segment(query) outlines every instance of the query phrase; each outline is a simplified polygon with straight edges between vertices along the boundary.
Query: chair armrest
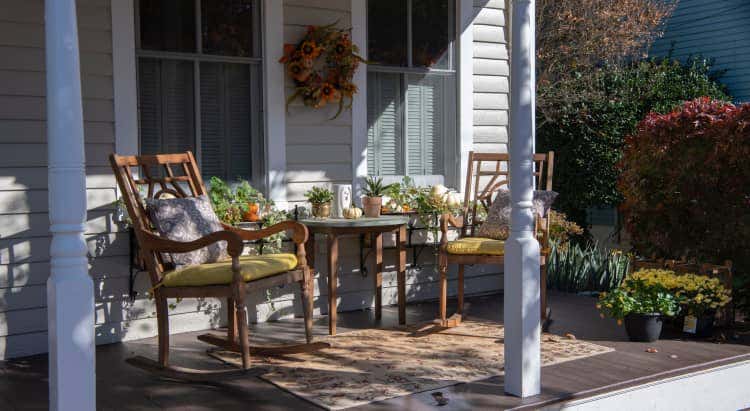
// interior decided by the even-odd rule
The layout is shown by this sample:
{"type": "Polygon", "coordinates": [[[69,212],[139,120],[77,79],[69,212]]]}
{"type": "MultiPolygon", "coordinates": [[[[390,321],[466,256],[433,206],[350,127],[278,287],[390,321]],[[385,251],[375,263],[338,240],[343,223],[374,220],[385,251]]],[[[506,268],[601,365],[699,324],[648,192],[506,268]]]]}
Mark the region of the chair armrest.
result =
{"type": "Polygon", "coordinates": [[[173,253],[183,253],[197,250],[220,241],[227,241],[227,253],[233,257],[237,257],[241,255],[243,247],[242,239],[234,232],[227,230],[214,232],[196,240],[185,242],[176,241],[163,238],[143,230],[138,230],[138,236],[141,242],[140,246],[145,250],[154,252],[173,253]]]}
{"type": "Polygon", "coordinates": [[[228,230],[236,234],[246,241],[252,241],[261,239],[280,232],[291,231],[291,239],[297,246],[296,254],[298,262],[297,268],[307,270],[307,265],[306,250],[304,245],[307,241],[309,233],[306,226],[296,221],[291,220],[287,220],[259,230],[247,230],[225,225],[228,230]]]}
{"type": "Polygon", "coordinates": [[[300,223],[292,220],[287,220],[259,230],[247,230],[231,226],[224,224],[225,229],[238,235],[243,241],[252,241],[264,238],[280,232],[291,231],[292,235],[291,237],[292,241],[298,245],[304,244],[308,238],[308,231],[307,227],[300,223]]]}
{"type": "Polygon", "coordinates": [[[440,228],[441,232],[440,247],[443,248],[447,246],[448,240],[448,231],[450,227],[463,228],[463,221],[455,217],[449,213],[443,213],[440,218],[440,228]]]}

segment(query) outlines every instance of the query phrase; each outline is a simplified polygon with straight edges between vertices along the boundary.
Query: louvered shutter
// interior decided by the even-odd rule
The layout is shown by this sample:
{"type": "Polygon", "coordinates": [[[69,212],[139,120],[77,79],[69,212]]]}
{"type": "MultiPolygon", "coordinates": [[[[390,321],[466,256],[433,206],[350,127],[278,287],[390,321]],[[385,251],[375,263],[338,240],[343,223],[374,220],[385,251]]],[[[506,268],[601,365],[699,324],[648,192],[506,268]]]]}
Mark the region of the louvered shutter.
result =
{"type": "Polygon", "coordinates": [[[407,86],[406,93],[406,169],[408,175],[444,175],[445,149],[455,142],[455,122],[450,118],[456,114],[451,101],[455,98],[455,84],[452,77],[440,74],[419,75],[407,74],[406,79],[407,86]]]}
{"type": "MultiPolygon", "coordinates": [[[[138,72],[139,90],[140,139],[141,153],[149,154],[183,152],[189,150],[194,150],[194,116],[193,67],[191,62],[170,61],[142,58],[139,62],[138,72]]],[[[154,167],[151,172],[157,175],[163,171],[154,167]]]]}
{"type": "Polygon", "coordinates": [[[227,145],[229,149],[229,163],[227,169],[227,178],[232,179],[239,178],[250,179],[252,167],[251,154],[251,105],[250,72],[248,66],[236,64],[224,64],[227,92],[226,108],[228,115],[226,126],[227,145]]]}
{"type": "Polygon", "coordinates": [[[161,60],[162,72],[161,80],[162,86],[162,111],[163,115],[162,126],[162,152],[170,153],[194,150],[195,137],[194,118],[194,93],[193,66],[192,62],[161,60]]]}
{"type": "Polygon", "coordinates": [[[250,78],[248,66],[236,64],[201,63],[201,171],[206,177],[215,176],[230,180],[240,178],[249,179],[251,173],[250,114],[250,78]]]}
{"type": "Polygon", "coordinates": [[[223,128],[224,118],[223,99],[224,89],[220,63],[201,63],[200,68],[201,127],[201,172],[207,178],[214,176],[225,178],[223,167],[225,160],[225,147],[223,143],[223,128]]]}
{"type": "Polygon", "coordinates": [[[162,144],[161,133],[162,124],[161,101],[161,66],[159,60],[142,58],[139,61],[138,79],[139,83],[139,107],[140,149],[142,154],[155,154],[161,151],[162,144]]]}
{"type": "Polygon", "coordinates": [[[399,175],[404,173],[401,166],[403,157],[403,129],[401,115],[402,105],[401,78],[400,74],[370,72],[368,76],[368,175],[399,175]]]}

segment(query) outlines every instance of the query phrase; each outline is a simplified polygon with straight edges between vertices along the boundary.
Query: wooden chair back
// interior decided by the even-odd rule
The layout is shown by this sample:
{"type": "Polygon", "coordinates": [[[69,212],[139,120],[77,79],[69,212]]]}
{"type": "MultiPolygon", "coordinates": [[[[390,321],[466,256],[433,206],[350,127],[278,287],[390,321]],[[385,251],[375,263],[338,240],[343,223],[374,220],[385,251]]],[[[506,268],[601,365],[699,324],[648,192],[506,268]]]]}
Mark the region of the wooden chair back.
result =
{"type": "MultiPolygon", "coordinates": [[[[500,188],[508,186],[509,178],[509,153],[478,153],[471,151],[469,155],[466,179],[463,213],[464,224],[461,233],[462,237],[473,235],[475,230],[482,222],[477,217],[483,206],[486,211],[490,208],[494,193],[500,188]]],[[[549,152],[534,155],[534,177],[537,190],[552,190],[554,159],[554,152],[549,152]]]]}
{"type": "MultiPolygon", "coordinates": [[[[158,234],[154,232],[146,209],[145,198],[158,198],[168,195],[180,198],[192,197],[208,194],[193,155],[190,151],[182,153],[133,156],[122,156],[115,154],[110,155],[110,162],[137,239],[140,244],[145,243],[144,233],[158,234]]],[[[160,253],[151,252],[139,255],[143,262],[150,273],[152,284],[158,284],[165,269],[160,253]]]]}

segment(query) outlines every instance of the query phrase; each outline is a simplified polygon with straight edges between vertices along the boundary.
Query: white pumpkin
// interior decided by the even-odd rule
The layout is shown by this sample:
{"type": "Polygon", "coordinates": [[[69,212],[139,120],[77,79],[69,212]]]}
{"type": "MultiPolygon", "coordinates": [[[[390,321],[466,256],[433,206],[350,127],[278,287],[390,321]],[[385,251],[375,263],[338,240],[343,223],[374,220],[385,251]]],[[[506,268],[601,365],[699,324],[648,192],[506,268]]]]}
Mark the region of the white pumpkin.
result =
{"type": "Polygon", "coordinates": [[[443,203],[446,199],[446,195],[448,192],[448,188],[441,184],[437,184],[432,187],[430,191],[430,196],[435,203],[443,203]]]}
{"type": "Polygon", "coordinates": [[[461,200],[460,195],[456,192],[450,192],[447,197],[446,201],[446,205],[450,208],[457,208],[461,206],[461,200]]]}
{"type": "Polygon", "coordinates": [[[389,212],[398,213],[399,213],[403,211],[402,206],[395,201],[396,200],[391,200],[386,204],[386,208],[389,212]]]}
{"type": "Polygon", "coordinates": [[[343,210],[343,214],[344,218],[349,219],[357,219],[361,217],[362,217],[363,213],[362,209],[355,207],[351,207],[343,210]]]}

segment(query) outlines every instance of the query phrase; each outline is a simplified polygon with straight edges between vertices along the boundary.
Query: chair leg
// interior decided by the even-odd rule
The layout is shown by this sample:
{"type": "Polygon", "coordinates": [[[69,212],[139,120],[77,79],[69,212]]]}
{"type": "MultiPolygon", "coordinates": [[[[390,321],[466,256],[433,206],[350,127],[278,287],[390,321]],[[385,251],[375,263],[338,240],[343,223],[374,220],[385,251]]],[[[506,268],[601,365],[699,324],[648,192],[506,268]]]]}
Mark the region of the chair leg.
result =
{"type": "Polygon", "coordinates": [[[313,339],[313,314],[314,306],[313,308],[314,288],[313,279],[309,269],[305,269],[304,279],[300,283],[302,294],[306,339],[307,343],[311,343],[313,339]]]}
{"type": "Polygon", "coordinates": [[[439,285],[440,299],[440,321],[442,326],[445,326],[447,323],[447,275],[448,267],[447,258],[445,255],[441,254],[439,258],[439,263],[440,281],[439,285]]]}
{"type": "Polygon", "coordinates": [[[540,297],[541,317],[542,321],[547,320],[547,267],[546,263],[540,266],[540,297]]]}
{"type": "Polygon", "coordinates": [[[155,298],[157,317],[158,333],[159,355],[159,365],[163,367],[167,367],[169,363],[169,338],[168,309],[167,298],[160,296],[157,291],[155,298]]]}
{"type": "Polygon", "coordinates": [[[245,298],[246,294],[244,281],[235,285],[236,289],[235,303],[236,307],[238,327],[241,352],[243,369],[250,369],[250,350],[249,341],[248,320],[245,302],[245,298]]]}
{"type": "Polygon", "coordinates": [[[236,341],[238,333],[237,326],[237,312],[235,303],[234,299],[230,297],[231,298],[227,298],[227,321],[228,341],[236,341]]]}
{"type": "Polygon", "coordinates": [[[464,272],[465,266],[461,263],[458,267],[458,273],[457,296],[457,304],[458,302],[457,313],[463,316],[464,300],[464,272]]]}

